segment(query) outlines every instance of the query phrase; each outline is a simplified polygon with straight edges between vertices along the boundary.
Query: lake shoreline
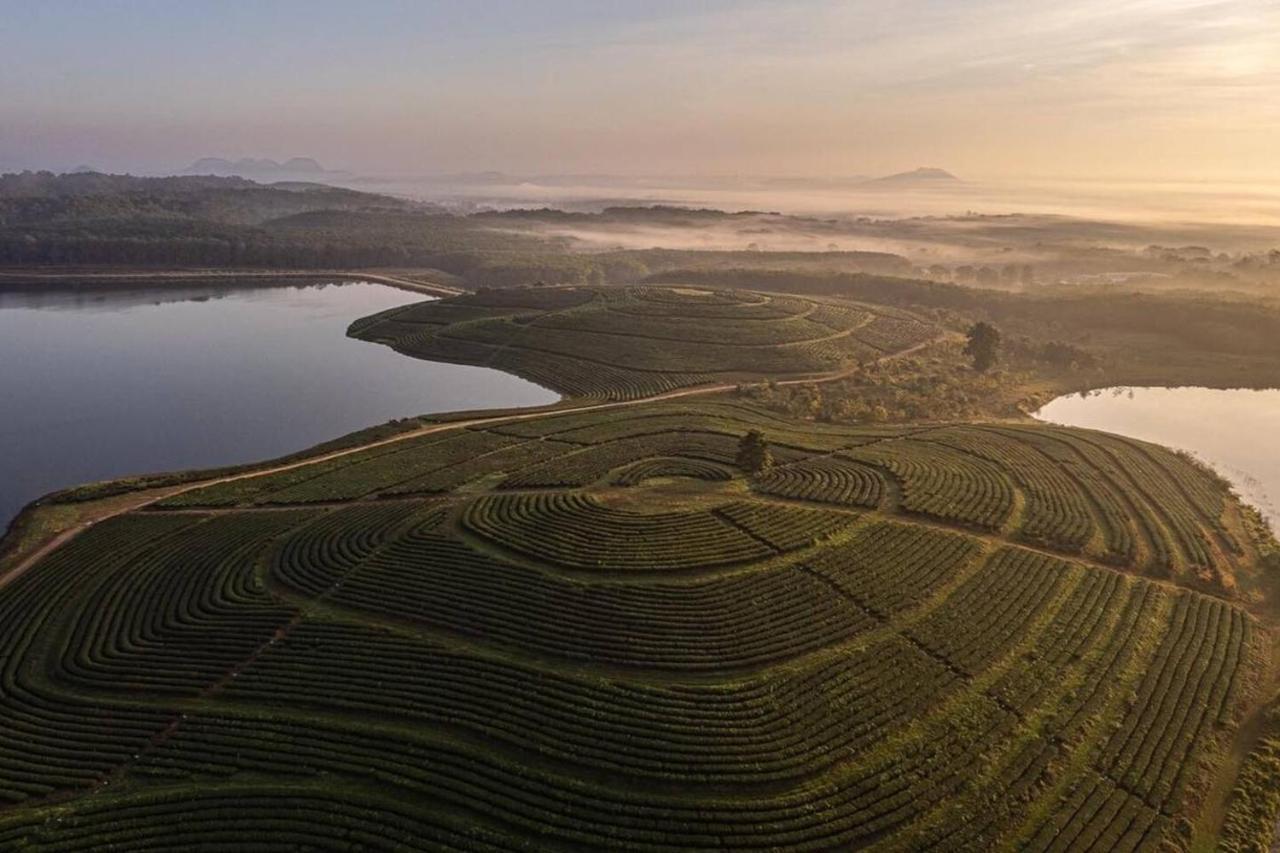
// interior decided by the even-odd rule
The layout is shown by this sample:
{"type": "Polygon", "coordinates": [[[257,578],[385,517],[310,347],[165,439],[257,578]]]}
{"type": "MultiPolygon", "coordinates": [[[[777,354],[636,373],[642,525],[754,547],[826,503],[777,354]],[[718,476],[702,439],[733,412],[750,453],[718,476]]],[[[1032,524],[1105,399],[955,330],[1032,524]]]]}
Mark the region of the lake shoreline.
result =
{"type": "Polygon", "coordinates": [[[1259,456],[1257,449],[1265,446],[1265,437],[1280,431],[1280,388],[1219,388],[1192,385],[1172,386],[1124,386],[1107,387],[1059,396],[1029,414],[1037,422],[1091,429],[1164,446],[1187,454],[1228,482],[1239,500],[1257,511],[1274,532],[1280,530],[1280,461],[1259,456]]]}
{"type": "Polygon", "coordinates": [[[396,275],[381,271],[338,269],[188,268],[165,269],[138,267],[34,267],[8,268],[0,267],[0,292],[11,291],[24,292],[32,288],[65,287],[82,290],[147,287],[162,290],[171,284],[203,284],[216,283],[237,286],[278,286],[272,280],[288,279],[293,283],[313,283],[371,281],[400,289],[438,297],[456,295],[463,290],[449,285],[405,277],[414,273],[409,271],[396,275]]]}
{"type": "Polygon", "coordinates": [[[0,453],[0,527],[5,527],[28,506],[72,489],[101,493],[75,484],[117,482],[124,488],[191,477],[188,472],[258,466],[397,422],[468,409],[534,408],[559,404],[560,394],[507,372],[474,365],[426,364],[345,335],[349,319],[431,296],[370,281],[262,277],[245,286],[229,278],[216,283],[188,278],[145,289],[114,279],[106,288],[62,284],[17,290],[0,287],[0,356],[17,364],[21,358],[44,365],[45,382],[24,370],[0,376],[0,393],[17,404],[6,419],[0,453]]]}

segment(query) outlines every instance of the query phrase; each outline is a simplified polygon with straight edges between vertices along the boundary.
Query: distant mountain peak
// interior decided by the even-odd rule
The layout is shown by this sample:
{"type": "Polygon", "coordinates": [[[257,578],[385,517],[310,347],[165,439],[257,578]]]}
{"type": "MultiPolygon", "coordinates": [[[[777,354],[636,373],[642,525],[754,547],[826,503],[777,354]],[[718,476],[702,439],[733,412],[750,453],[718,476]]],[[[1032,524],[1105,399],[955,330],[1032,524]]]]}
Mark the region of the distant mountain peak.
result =
{"type": "Polygon", "coordinates": [[[959,178],[947,170],[935,167],[918,167],[916,169],[875,179],[867,182],[873,184],[924,184],[957,183],[962,182],[959,178]]]}
{"type": "Polygon", "coordinates": [[[320,173],[326,171],[315,159],[307,157],[293,157],[282,164],[281,168],[287,171],[307,172],[320,173]]]}

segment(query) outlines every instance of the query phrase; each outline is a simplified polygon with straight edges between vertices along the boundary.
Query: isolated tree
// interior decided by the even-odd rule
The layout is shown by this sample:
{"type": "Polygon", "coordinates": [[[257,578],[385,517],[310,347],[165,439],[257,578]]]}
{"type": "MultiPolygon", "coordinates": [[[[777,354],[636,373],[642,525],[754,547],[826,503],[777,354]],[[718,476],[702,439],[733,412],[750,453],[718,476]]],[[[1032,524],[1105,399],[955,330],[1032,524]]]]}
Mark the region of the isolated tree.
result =
{"type": "Polygon", "coordinates": [[[737,466],[749,473],[754,474],[762,473],[773,466],[773,458],[763,433],[758,430],[752,430],[741,438],[735,459],[737,466]]]}
{"type": "Polygon", "coordinates": [[[967,342],[964,352],[973,359],[973,368],[979,372],[985,372],[997,363],[1001,344],[1001,334],[995,326],[985,322],[978,322],[971,327],[967,336],[967,342]]]}

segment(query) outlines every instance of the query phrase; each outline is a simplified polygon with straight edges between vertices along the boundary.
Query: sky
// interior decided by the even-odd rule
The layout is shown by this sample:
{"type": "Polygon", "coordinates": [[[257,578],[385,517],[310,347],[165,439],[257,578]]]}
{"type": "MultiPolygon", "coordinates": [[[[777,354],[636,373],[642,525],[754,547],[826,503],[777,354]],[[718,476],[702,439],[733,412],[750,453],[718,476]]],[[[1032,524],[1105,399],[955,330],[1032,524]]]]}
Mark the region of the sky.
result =
{"type": "Polygon", "coordinates": [[[930,164],[979,180],[1030,177],[1280,181],[1280,3],[1275,0],[781,0],[364,0],[358,3],[323,0],[111,0],[0,0],[0,170],[77,166],[145,173],[178,170],[199,157],[315,157],[330,168],[377,174],[422,174],[498,170],[516,174],[727,175],[841,176],[888,173],[930,164]]]}

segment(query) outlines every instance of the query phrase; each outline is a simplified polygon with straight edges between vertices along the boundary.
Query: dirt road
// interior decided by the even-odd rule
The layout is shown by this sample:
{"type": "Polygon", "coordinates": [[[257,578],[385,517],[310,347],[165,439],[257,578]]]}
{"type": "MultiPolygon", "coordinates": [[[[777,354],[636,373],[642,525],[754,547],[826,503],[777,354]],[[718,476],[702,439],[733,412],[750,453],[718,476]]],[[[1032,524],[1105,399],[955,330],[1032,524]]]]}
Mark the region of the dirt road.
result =
{"type": "MultiPolygon", "coordinates": [[[[480,425],[497,424],[570,414],[632,407],[664,401],[718,393],[734,389],[737,384],[724,383],[691,387],[636,399],[590,404],[513,414],[474,418],[429,425],[382,439],[289,463],[226,476],[193,482],[158,491],[149,490],[136,501],[116,506],[110,511],[90,518],[61,532],[27,556],[0,577],[0,589],[12,582],[55,550],[96,524],[187,492],[219,484],[292,470],[394,443],[445,431],[480,425]]],[[[832,373],[808,378],[798,378],[778,381],[778,385],[816,384],[837,381],[852,374],[859,368],[855,365],[832,373]]],[[[881,362],[909,356],[945,338],[945,334],[905,349],[879,357],[874,361],[881,362]]]]}

